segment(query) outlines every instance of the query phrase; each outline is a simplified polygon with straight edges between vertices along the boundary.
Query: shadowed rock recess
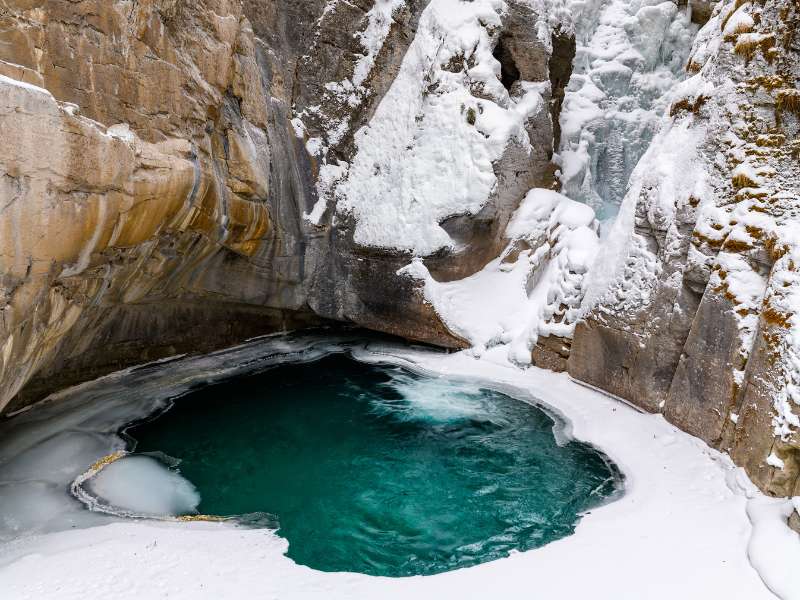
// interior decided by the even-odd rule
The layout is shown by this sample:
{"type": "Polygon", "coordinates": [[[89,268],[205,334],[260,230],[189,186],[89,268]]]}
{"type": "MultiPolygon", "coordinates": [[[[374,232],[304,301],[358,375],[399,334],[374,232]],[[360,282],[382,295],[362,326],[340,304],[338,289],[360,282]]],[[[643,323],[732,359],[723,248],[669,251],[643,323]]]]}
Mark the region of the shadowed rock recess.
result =
{"type": "MultiPolygon", "coordinates": [[[[399,274],[417,257],[436,282],[454,282],[478,273],[510,247],[506,227],[531,188],[558,188],[562,131],[561,113],[577,50],[568,2],[424,0],[1,0],[0,16],[0,414],[15,411],[62,387],[127,366],[183,352],[209,351],[261,334],[334,322],[349,323],[450,349],[470,345],[426,297],[421,280],[399,274]],[[451,172],[451,186],[419,180],[451,172]],[[437,147],[440,132],[454,137],[437,147]]],[[[586,277],[564,266],[575,292],[552,309],[554,323],[578,324],[573,338],[544,334],[528,348],[535,364],[559,369],[665,417],[732,456],[764,490],[776,495],[800,495],[800,328],[798,201],[800,8],[794,0],[746,3],[675,0],[702,27],[662,128],[634,174],[600,264],[586,277]]],[[[557,255],[562,227],[553,225],[510,253],[557,255]]]]}

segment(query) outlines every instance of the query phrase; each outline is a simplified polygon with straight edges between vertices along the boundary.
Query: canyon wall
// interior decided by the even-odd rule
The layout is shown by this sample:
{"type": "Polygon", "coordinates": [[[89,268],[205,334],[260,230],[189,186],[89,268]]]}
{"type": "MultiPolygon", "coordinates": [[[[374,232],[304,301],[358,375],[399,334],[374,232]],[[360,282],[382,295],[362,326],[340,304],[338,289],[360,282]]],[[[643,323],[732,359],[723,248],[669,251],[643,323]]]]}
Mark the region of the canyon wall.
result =
{"type": "MultiPolygon", "coordinates": [[[[442,0],[429,12],[425,0],[364,0],[357,2],[250,0],[45,1],[13,0],[0,4],[0,284],[0,412],[10,412],[60,387],[127,365],[187,351],[211,350],[259,334],[339,320],[447,347],[463,347],[466,342],[446,328],[411,280],[395,275],[417,250],[402,241],[421,227],[437,227],[446,216],[446,242],[426,253],[441,276],[462,277],[494,257],[506,222],[529,187],[552,182],[553,120],[558,107],[550,101],[550,29],[529,27],[539,18],[526,3],[476,2],[452,24],[452,2],[442,0]],[[400,230],[415,212],[413,193],[406,193],[407,211],[395,215],[397,238],[389,243],[357,241],[354,211],[336,206],[351,163],[368,171],[382,168],[359,141],[407,62],[400,109],[384,110],[381,123],[408,136],[383,168],[417,152],[417,133],[430,119],[463,136],[435,149],[444,161],[469,173],[478,159],[459,156],[461,140],[473,143],[481,161],[484,196],[400,230]],[[484,110],[514,115],[516,128],[501,135],[481,131],[484,110]],[[516,98],[534,99],[527,82],[537,82],[535,110],[517,110],[516,98]],[[428,70],[424,78],[409,70],[421,64],[428,70]],[[443,111],[445,100],[461,104],[443,111]],[[416,36],[424,13],[424,35],[416,36]]],[[[403,194],[390,179],[382,193],[403,194]]]]}
{"type": "Polygon", "coordinates": [[[573,377],[629,400],[729,453],[766,492],[800,495],[800,358],[797,290],[800,103],[796,1],[714,3],[697,0],[668,2],[481,0],[243,0],[8,0],[0,6],[0,413],[12,412],[64,386],[125,366],[182,352],[212,350],[256,335],[332,322],[349,323],[449,348],[473,347],[475,353],[503,351],[512,362],[569,370],[573,377]],[[620,213],[609,231],[601,231],[592,211],[574,201],[597,197],[614,205],[601,219],[620,213]],[[684,72],[682,51],[703,22],[684,72]],[[653,135],[653,141],[626,187],[628,174],[653,135]],[[562,183],[571,200],[553,192],[562,183]],[[609,131],[616,147],[601,144],[609,131]]]}
{"type": "Polygon", "coordinates": [[[800,495],[800,407],[797,332],[800,325],[798,219],[800,203],[800,37],[800,6],[794,2],[721,2],[695,43],[687,68],[690,76],[674,90],[667,120],[634,174],[620,214],[590,282],[585,305],[589,312],[577,328],[568,367],[572,376],[631,401],[649,412],[661,412],[669,421],[731,455],[763,490],[778,496],[800,495]]]}

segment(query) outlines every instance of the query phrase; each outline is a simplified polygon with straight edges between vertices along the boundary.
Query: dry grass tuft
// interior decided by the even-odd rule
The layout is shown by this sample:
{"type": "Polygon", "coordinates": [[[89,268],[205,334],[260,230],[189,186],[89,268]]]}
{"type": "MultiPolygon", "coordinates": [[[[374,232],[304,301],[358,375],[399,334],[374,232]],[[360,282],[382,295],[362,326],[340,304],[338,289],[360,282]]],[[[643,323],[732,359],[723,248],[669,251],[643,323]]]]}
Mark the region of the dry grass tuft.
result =
{"type": "Polygon", "coordinates": [[[732,178],[732,183],[735,189],[749,188],[753,188],[758,187],[757,182],[753,181],[749,176],[743,173],[739,173],[732,178]]]}
{"type": "Polygon", "coordinates": [[[758,227],[750,225],[746,225],[745,228],[746,232],[754,239],[759,240],[763,238],[764,230],[758,227]]]}
{"type": "Polygon", "coordinates": [[[695,115],[699,114],[701,109],[707,101],[708,97],[700,94],[693,102],[686,98],[680,100],[673,104],[670,109],[670,116],[673,117],[682,112],[689,112],[695,115]]]}
{"type": "Polygon", "coordinates": [[[786,80],[783,76],[776,74],[766,75],[755,77],[747,82],[748,87],[754,89],[761,87],[769,91],[784,88],[788,85],[786,80]]]}
{"type": "Polygon", "coordinates": [[[731,32],[724,36],[724,40],[728,42],[734,42],[739,35],[752,32],[752,26],[748,24],[741,23],[731,32]]]}
{"type": "Polygon", "coordinates": [[[780,244],[776,238],[772,237],[768,237],[765,241],[764,246],[771,260],[775,262],[784,256],[789,250],[788,246],[785,244],[780,244]]]}
{"type": "Polygon", "coordinates": [[[705,244],[712,249],[720,249],[725,241],[722,239],[715,239],[708,237],[696,230],[692,232],[693,239],[693,243],[696,247],[700,247],[705,244]]]}
{"type": "Polygon", "coordinates": [[[767,60],[771,60],[771,56],[767,54],[775,45],[775,34],[771,34],[763,38],[755,39],[751,37],[747,37],[738,41],[734,48],[734,52],[738,55],[744,57],[747,62],[755,56],[756,52],[760,50],[767,60]]]}
{"type": "Polygon", "coordinates": [[[800,90],[794,89],[786,89],[778,92],[776,99],[776,110],[783,112],[790,112],[797,115],[800,115],[800,90]]]}
{"type": "Polygon", "coordinates": [[[765,322],[769,324],[781,327],[786,329],[790,328],[790,320],[791,316],[777,310],[772,307],[768,307],[762,312],[762,316],[765,322]]]}
{"type": "Polygon", "coordinates": [[[784,134],[763,134],[758,136],[756,142],[757,146],[764,148],[777,148],[785,146],[786,138],[784,134]]]}
{"type": "Polygon", "coordinates": [[[736,252],[736,253],[749,251],[754,247],[750,244],[744,241],[733,239],[728,238],[724,243],[722,249],[729,252],[736,252]]]}

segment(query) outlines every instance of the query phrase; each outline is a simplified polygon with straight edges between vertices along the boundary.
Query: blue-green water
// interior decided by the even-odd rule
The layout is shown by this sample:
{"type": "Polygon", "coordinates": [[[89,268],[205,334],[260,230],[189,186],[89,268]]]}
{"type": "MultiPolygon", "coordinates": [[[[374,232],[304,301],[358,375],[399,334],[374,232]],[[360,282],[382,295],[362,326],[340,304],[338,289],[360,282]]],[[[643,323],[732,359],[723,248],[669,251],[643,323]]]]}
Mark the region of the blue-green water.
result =
{"type": "Polygon", "coordinates": [[[137,452],[162,452],[181,460],[179,470],[201,493],[200,513],[218,515],[272,514],[279,525],[278,533],[289,541],[288,556],[299,563],[323,571],[353,571],[376,575],[397,576],[438,573],[506,556],[510,551],[534,548],[572,533],[580,513],[603,502],[618,489],[619,479],[613,466],[593,448],[575,441],[559,447],[553,433],[553,420],[541,410],[500,393],[445,379],[419,377],[395,368],[371,366],[337,354],[313,363],[282,365],[261,374],[208,387],[177,400],[173,408],[161,416],[126,431],[138,442],[137,452]]]}

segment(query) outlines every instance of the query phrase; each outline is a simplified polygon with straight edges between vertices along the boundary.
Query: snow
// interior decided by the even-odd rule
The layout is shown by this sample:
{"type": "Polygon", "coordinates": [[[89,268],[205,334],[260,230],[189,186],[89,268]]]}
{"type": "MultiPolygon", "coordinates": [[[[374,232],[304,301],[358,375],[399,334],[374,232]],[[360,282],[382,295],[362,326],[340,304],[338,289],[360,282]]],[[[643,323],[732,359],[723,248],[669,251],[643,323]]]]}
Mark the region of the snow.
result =
{"type": "Polygon", "coordinates": [[[4,75],[0,75],[0,85],[9,85],[24,89],[24,90],[47,96],[49,100],[54,100],[54,98],[49,90],[38,86],[11,78],[4,75]]]}
{"type": "Polygon", "coordinates": [[[108,127],[107,131],[107,135],[125,142],[132,145],[135,139],[135,135],[127,123],[121,123],[108,127]]]}
{"type": "Polygon", "coordinates": [[[758,572],[767,586],[781,599],[792,599],[800,597],[800,571],[797,567],[800,562],[800,544],[798,535],[786,526],[786,522],[795,508],[797,500],[757,497],[748,501],[747,514],[753,526],[753,534],[748,545],[748,555],[752,565],[758,572]]]}
{"type": "Polygon", "coordinates": [[[773,451],[768,457],[766,461],[768,465],[778,469],[783,469],[785,465],[783,460],[777,457],[773,451]]]}
{"type": "Polygon", "coordinates": [[[365,31],[357,34],[365,50],[364,56],[360,58],[356,64],[352,80],[352,84],[357,87],[361,86],[365,81],[373,66],[377,54],[383,45],[391,26],[393,13],[405,5],[405,0],[377,0],[368,14],[368,25],[365,31]]]}
{"type": "MultiPolygon", "coordinates": [[[[432,0],[421,16],[416,35],[402,63],[399,74],[380,103],[370,123],[356,133],[357,151],[347,171],[327,180],[334,190],[337,212],[355,217],[354,241],[362,246],[399,249],[421,257],[455,245],[440,223],[449,216],[477,213],[488,201],[497,182],[493,166],[512,140],[530,149],[530,142],[524,125],[530,116],[547,108],[540,94],[549,83],[524,82],[512,98],[499,81],[500,66],[493,56],[493,32],[500,28],[503,3],[499,0],[477,0],[468,4],[457,0],[432,0]],[[452,71],[446,67],[452,60],[458,64],[452,71]],[[472,92],[480,87],[480,97],[472,92]]],[[[316,206],[310,221],[323,213],[316,206]]]]}
{"type": "MultiPolygon", "coordinates": [[[[653,600],[681,598],[775,599],[760,578],[782,599],[798,599],[797,565],[800,539],[784,525],[793,502],[764,498],[727,458],[667,423],[661,416],[644,414],[561,376],[533,368],[524,370],[459,353],[446,354],[383,343],[351,344],[351,350],[359,360],[394,363],[447,381],[496,388],[526,401],[539,402],[568,421],[567,434],[602,448],[626,475],[626,493],[622,497],[585,515],[573,535],[544,547],[471,568],[434,576],[390,579],[347,573],[322,573],[295,564],[284,555],[288,543],[270,531],[240,528],[224,523],[172,523],[149,521],[126,521],[18,539],[0,547],[0,578],[4,599],[153,598],[219,599],[253,597],[292,599],[427,598],[593,598],[599,600],[653,600]]],[[[164,384],[164,376],[183,385],[231,374],[246,360],[276,361],[281,352],[304,358],[324,352],[324,343],[294,338],[270,338],[208,357],[184,359],[140,374],[138,381],[164,384]]],[[[135,371],[94,388],[85,385],[82,394],[119,391],[123,377],[137,376],[135,371]]],[[[66,398],[48,408],[60,410],[73,400],[66,398]]],[[[327,351],[342,350],[343,343],[332,341],[327,351]]],[[[22,414],[31,421],[38,410],[22,414]]]]}
{"type": "MultiPolygon", "coordinates": [[[[336,82],[329,82],[324,86],[337,103],[354,108],[358,107],[371,94],[367,80],[374,67],[377,56],[385,43],[391,28],[394,13],[405,5],[405,0],[377,0],[366,15],[367,24],[364,30],[355,34],[365,52],[355,61],[352,77],[336,82]]],[[[328,162],[328,153],[331,146],[338,144],[351,126],[349,117],[343,120],[328,120],[327,129],[321,137],[315,137],[307,140],[306,149],[310,155],[320,160],[320,171],[317,182],[318,200],[310,213],[305,213],[304,218],[312,224],[319,224],[326,210],[328,196],[334,184],[346,174],[347,163],[328,162]]],[[[302,113],[291,120],[297,136],[303,140],[306,136],[306,130],[302,122],[302,113]]],[[[319,27],[327,16],[334,11],[340,0],[329,0],[317,22],[319,27]]],[[[320,107],[310,107],[307,111],[320,112],[320,107]]]]}
{"type": "Polygon", "coordinates": [[[725,37],[735,36],[740,33],[750,32],[756,23],[747,10],[749,7],[749,2],[743,4],[727,19],[723,31],[725,37]]]}
{"type": "Polygon", "coordinates": [[[511,241],[503,253],[476,274],[461,280],[443,283],[433,279],[421,259],[416,259],[397,273],[422,281],[425,298],[450,329],[471,343],[473,354],[481,354],[487,349],[496,347],[496,353],[505,353],[512,362],[523,365],[531,363],[531,351],[539,335],[557,335],[571,338],[582,296],[582,280],[596,254],[598,243],[594,210],[551,190],[533,189],[528,193],[507,227],[506,236],[511,241]]]}

